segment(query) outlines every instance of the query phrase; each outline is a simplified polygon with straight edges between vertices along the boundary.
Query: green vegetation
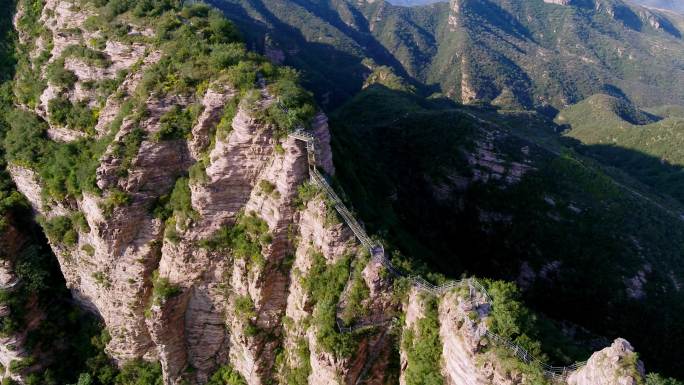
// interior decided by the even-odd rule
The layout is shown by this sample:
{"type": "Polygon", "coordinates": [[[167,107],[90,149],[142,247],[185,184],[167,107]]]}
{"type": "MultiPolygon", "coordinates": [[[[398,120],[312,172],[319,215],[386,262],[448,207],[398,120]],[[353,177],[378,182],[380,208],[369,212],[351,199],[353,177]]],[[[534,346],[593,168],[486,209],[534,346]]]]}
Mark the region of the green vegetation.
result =
{"type": "Polygon", "coordinates": [[[231,367],[227,365],[218,369],[211,377],[207,383],[207,385],[247,385],[247,383],[240,373],[231,367]]]}
{"type": "Polygon", "coordinates": [[[92,49],[84,45],[70,45],[65,48],[62,54],[62,57],[72,56],[82,60],[87,64],[92,66],[103,67],[108,67],[111,63],[107,57],[104,53],[92,49]]]}
{"type": "Polygon", "coordinates": [[[253,323],[253,319],[257,316],[255,307],[254,303],[252,299],[249,295],[237,295],[234,300],[235,313],[244,325],[244,331],[245,335],[249,336],[253,336],[257,334],[258,330],[257,326],[253,323]]]}
{"type": "Polygon", "coordinates": [[[189,179],[190,183],[195,183],[200,184],[208,182],[208,176],[206,172],[206,168],[208,165],[208,159],[202,158],[192,165],[188,171],[189,175],[189,179]]]}
{"type": "MultiPolygon", "coordinates": [[[[169,2],[147,2],[142,6],[123,1],[98,1],[94,2],[105,18],[88,19],[87,28],[102,30],[105,36],[126,38],[128,31],[119,16],[130,10],[140,24],[157,26],[157,39],[148,42],[163,51],[163,57],[159,62],[144,72],[142,84],[123,106],[121,112],[110,127],[110,133],[99,139],[88,138],[70,143],[56,143],[46,139],[47,125],[32,113],[22,110],[12,111],[12,126],[5,140],[8,160],[38,170],[46,196],[58,200],[88,192],[101,193],[95,185],[95,173],[100,157],[111,141],[126,116],[138,122],[145,114],[144,103],[149,95],[180,94],[198,96],[213,82],[233,85],[244,95],[256,87],[257,74],[261,75],[270,89],[290,109],[286,117],[281,116],[282,112],[274,109],[265,112],[261,118],[276,123],[274,127],[278,133],[291,128],[296,120],[306,121],[314,111],[310,96],[296,85],[298,75],[292,70],[274,67],[262,57],[248,52],[240,42],[234,26],[218,12],[205,5],[197,4],[185,7],[169,2]]],[[[58,97],[49,102],[50,119],[54,123],[92,135],[99,114],[83,103],[72,103],[64,97],[58,97]]],[[[32,60],[27,56],[35,41],[31,39],[19,52],[18,76],[14,84],[14,91],[19,96],[18,102],[34,107],[45,85],[40,80],[31,78],[41,71],[30,70],[31,65],[43,65],[38,59],[32,60]]],[[[182,109],[176,106],[161,118],[161,130],[150,139],[159,140],[186,138],[199,110],[195,103],[190,108],[182,109]]],[[[119,171],[122,176],[127,172],[144,136],[140,130],[133,130],[115,149],[124,158],[119,171]]],[[[20,21],[20,27],[35,37],[43,33],[38,21],[42,3],[25,1],[27,10],[20,21]]],[[[100,52],[81,45],[71,45],[65,50],[64,55],[78,57],[98,66],[108,65],[107,58],[100,52]]],[[[73,74],[64,69],[62,57],[48,67],[47,75],[54,84],[70,88],[75,80],[73,74]]],[[[124,71],[115,79],[84,85],[97,88],[101,99],[112,93],[123,79],[124,71]]],[[[235,104],[226,109],[226,116],[235,114],[235,104]]]]}
{"type": "Polygon", "coordinates": [[[438,299],[433,297],[427,297],[422,299],[424,305],[423,307],[422,318],[418,319],[413,328],[405,330],[402,340],[402,346],[407,356],[407,364],[404,374],[407,385],[440,385],[444,384],[444,379],[441,374],[442,350],[442,345],[439,336],[438,305],[439,305],[438,299]]]}
{"type": "Polygon", "coordinates": [[[541,351],[541,345],[533,339],[536,321],[535,317],[529,311],[521,302],[521,295],[515,284],[509,282],[499,281],[485,281],[486,288],[492,299],[492,310],[488,319],[489,321],[488,326],[490,331],[510,340],[522,347],[534,356],[544,361],[546,360],[541,351]]]}
{"type": "Polygon", "coordinates": [[[81,248],[88,256],[93,256],[95,253],[95,249],[92,245],[88,244],[84,244],[81,248]]]}
{"type": "Polygon", "coordinates": [[[224,108],[223,114],[218,124],[217,124],[215,136],[213,139],[215,143],[216,138],[225,139],[232,130],[232,122],[238,110],[239,102],[238,98],[232,98],[227,104],[224,108]]]}
{"type": "Polygon", "coordinates": [[[415,87],[425,96],[441,91],[454,100],[461,100],[461,78],[468,74],[468,83],[482,99],[515,108],[536,107],[549,110],[548,104],[557,108],[603,91],[624,92],[630,99],[649,105],[669,103],[684,104],[683,84],[681,74],[683,51],[679,37],[682,33],[681,17],[657,12],[650,16],[632,6],[612,5],[597,9],[580,6],[561,7],[540,1],[514,2],[499,0],[465,3],[457,15],[453,15],[446,2],[414,7],[369,2],[351,3],[310,2],[284,5],[277,0],[239,0],[223,7],[228,16],[236,21],[250,43],[285,50],[294,46],[303,48],[295,55],[286,55],[287,61],[306,74],[306,86],[315,91],[320,100],[333,108],[343,103],[371,82],[394,88],[415,87]],[[349,28],[341,20],[349,20],[350,14],[366,27],[349,28]],[[539,60],[533,52],[553,52],[557,55],[548,60],[539,60]],[[663,22],[659,31],[649,25],[647,17],[656,17],[663,22]],[[402,81],[388,74],[393,73],[414,82],[402,81]],[[657,55],[648,54],[657,40],[657,55]],[[264,27],[263,20],[274,20],[268,28],[264,27]],[[621,10],[610,15],[611,6],[621,10]],[[443,33],[454,28],[454,33],[443,33]]]}
{"type": "Polygon", "coordinates": [[[299,78],[299,74],[292,69],[284,67],[271,70],[278,77],[269,87],[269,91],[276,95],[278,103],[272,105],[266,110],[267,121],[279,127],[280,137],[284,134],[283,130],[288,132],[296,128],[298,124],[305,124],[309,122],[315,113],[312,94],[304,90],[298,86],[299,78]]]}
{"type": "Polygon", "coordinates": [[[91,230],[86,219],[85,215],[80,211],[78,211],[73,214],[72,213],[71,218],[70,218],[75,229],[77,229],[80,231],[87,233],[91,230]]]}
{"type": "Polygon", "coordinates": [[[160,130],[152,135],[152,139],[156,141],[164,140],[187,139],[195,119],[197,108],[183,109],[175,104],[168,112],[161,116],[160,121],[160,130]]]}
{"type": "Polygon", "coordinates": [[[682,385],[683,383],[673,378],[666,378],[658,374],[652,373],[647,375],[645,385],[682,385]]]}
{"type": "Polygon", "coordinates": [[[313,183],[308,181],[297,187],[297,196],[295,199],[295,203],[299,209],[304,209],[309,201],[313,199],[321,193],[321,191],[319,187],[313,183]]]}
{"type": "Polygon", "coordinates": [[[364,307],[363,301],[369,297],[370,291],[363,277],[362,273],[369,260],[369,259],[366,255],[365,257],[356,259],[353,266],[353,270],[351,278],[350,287],[347,296],[347,304],[340,317],[346,326],[352,325],[357,318],[364,315],[367,311],[364,307]]]}
{"type": "MultiPolygon", "coordinates": [[[[615,84],[636,100],[649,103],[663,99],[682,100],[680,77],[669,70],[681,67],[681,49],[644,24],[644,30],[625,33],[626,26],[578,8],[546,6],[539,2],[469,2],[459,28],[471,28],[473,32],[444,34],[448,13],[446,4],[408,10],[387,5],[372,31],[360,31],[335,21],[337,13],[359,17],[374,15],[381,3],[365,4],[310,2],[306,5],[266,0],[236,19],[246,25],[252,17],[266,12],[274,30],[276,38],[291,39],[280,47],[307,47],[289,58],[319,90],[332,89],[331,105],[357,91],[368,78],[367,90],[335,113],[333,143],[340,184],[371,231],[386,236],[389,250],[398,250],[451,275],[472,271],[509,279],[517,277],[523,260],[536,272],[546,268],[549,276],[530,283],[526,294],[530,302],[553,317],[573,321],[607,335],[624,334],[648,350],[646,357],[664,368],[680,362],[682,297],[672,291],[673,283],[662,271],[681,277],[682,229],[673,220],[616,187],[609,173],[575,153],[551,156],[525,141],[496,134],[491,143],[465,111],[488,117],[499,112],[457,107],[437,95],[426,101],[419,97],[428,91],[398,77],[405,72],[458,100],[462,73],[471,73],[470,83],[485,98],[510,107],[560,105],[599,91],[621,92],[606,86],[615,84]],[[527,147],[533,168],[514,186],[473,182],[474,172],[467,156],[480,141],[501,158],[506,173],[527,147]],[[620,287],[649,263],[645,300],[635,301],[620,287]],[[510,49],[509,43],[526,52],[564,52],[548,60],[530,60],[510,49]],[[359,66],[360,58],[371,53],[382,65],[371,69],[359,66]],[[613,49],[620,41],[637,59],[617,57],[613,49]],[[612,319],[610,314],[640,314],[639,318],[612,319]],[[647,58],[638,53],[663,48],[647,58]],[[581,306],[587,314],[567,314],[581,306]],[[577,47],[582,47],[583,64],[579,65],[577,47]],[[648,46],[637,37],[648,33],[648,46]],[[578,25],[568,29],[566,19],[578,25]]],[[[216,136],[224,138],[239,107],[256,109],[261,101],[261,79],[278,101],[265,111],[252,110],[255,117],[272,125],[277,137],[310,120],[315,110],[311,95],[297,86],[300,75],[295,70],[279,68],[245,49],[234,26],[218,12],[201,3],[183,7],[176,1],[93,0],[102,15],[89,18],[86,28],[102,31],[102,38],[92,44],[100,50],[104,40],[143,41],[164,53],[160,61],[144,72],[142,85],[129,96],[124,109],[101,139],[93,138],[97,112],[59,96],[48,104],[51,122],[87,133],[88,137],[72,143],[54,143],[46,138],[47,124],[27,110],[12,111],[0,126],[9,161],[36,170],[48,200],[64,200],[88,192],[105,195],[105,216],[131,198],[119,190],[101,192],[95,185],[95,169],[125,118],[135,125],[147,117],[145,102],[150,98],[166,99],[170,94],[189,101],[188,108],[175,107],[161,117],[161,131],[149,136],[136,127],[112,148],[122,162],[117,175],[125,177],[144,140],[187,139],[198,112],[197,101],[209,87],[230,85],[238,94],[225,109],[216,136]],[[153,38],[132,34],[128,22],[157,31],[153,38]]],[[[22,0],[25,12],[18,21],[29,42],[14,55],[0,53],[0,66],[16,64],[15,99],[5,84],[1,91],[3,113],[17,103],[34,108],[46,83],[37,77],[48,58],[51,41],[38,21],[42,1],[22,0]],[[41,35],[47,50],[32,58],[28,55],[41,35]]],[[[316,305],[313,320],[320,346],[342,357],[352,354],[355,335],[339,335],[335,329],[336,306],[350,270],[349,259],[328,265],[322,256],[315,256],[311,274],[303,280],[316,305]]],[[[73,342],[73,361],[89,367],[54,368],[54,379],[45,375],[35,383],[63,384],[77,380],[73,372],[83,369],[78,384],[158,384],[160,366],[135,362],[119,371],[108,363],[102,339],[94,343],[73,342]]],[[[543,324],[520,305],[519,294],[510,286],[493,283],[491,289],[498,298],[490,326],[534,352],[570,360],[579,353],[542,345],[546,339],[522,326],[543,324]]],[[[207,248],[227,251],[263,267],[262,247],[271,241],[265,221],[246,214],[202,244],[207,248]]],[[[14,256],[25,287],[41,296],[63,286],[47,249],[35,245],[14,256]],[[50,260],[52,271],[40,265],[50,260]]],[[[410,370],[413,379],[440,383],[433,366],[439,364],[435,314],[419,322],[409,344],[416,363],[410,370]]],[[[189,178],[182,177],[152,210],[167,222],[168,238],[179,239],[175,231],[196,217],[190,203],[189,178]]],[[[12,225],[26,207],[3,171],[0,175],[0,228],[12,225]]],[[[82,217],[56,217],[44,225],[50,238],[69,245],[78,241],[75,229],[87,230],[82,217]]],[[[652,186],[680,186],[666,181],[676,172],[661,173],[661,166],[633,161],[620,163],[619,167],[645,170],[640,180],[652,186]]],[[[22,324],[22,309],[28,290],[1,295],[12,309],[12,316],[2,320],[3,333],[15,332],[22,324]]],[[[345,323],[362,314],[367,290],[355,266],[345,323]]],[[[59,58],[45,70],[51,84],[71,89],[76,79],[59,58]]],[[[109,65],[105,54],[78,44],[64,52],[98,66],[109,65]]],[[[310,371],[306,343],[297,351],[299,367],[290,369],[288,381],[302,383],[310,371]]],[[[72,343],[60,326],[72,321],[62,310],[60,321],[42,331],[44,340],[72,343]]],[[[154,280],[154,299],[162,302],[181,290],[157,275],[154,280]]],[[[665,140],[650,154],[671,161],[677,140],[665,140]]],[[[85,83],[102,98],[114,92],[118,81],[85,83]]],[[[300,187],[299,204],[303,205],[319,193],[311,184],[300,187]]],[[[203,158],[189,174],[192,181],[203,181],[207,161],[203,158]]],[[[262,25],[245,31],[250,42],[261,42],[262,25]]],[[[217,381],[231,383],[238,381],[227,368],[217,381]]],[[[227,11],[239,10],[248,0],[238,0],[227,11]]],[[[244,301],[239,307],[247,313],[254,308],[244,301]]],[[[667,383],[665,379],[651,375],[649,382],[667,383]]],[[[272,186],[263,184],[264,193],[276,193],[272,186]]],[[[629,117],[640,125],[649,118],[629,117]]],[[[12,75],[2,67],[0,79],[12,75]]],[[[11,20],[5,13],[0,22],[11,20]]]]}
{"type": "Polygon", "coordinates": [[[152,276],[153,291],[152,300],[152,304],[157,305],[161,305],[167,300],[181,293],[182,289],[178,286],[170,282],[170,280],[166,277],[160,277],[159,272],[155,270],[152,276]]]}
{"type": "Polygon", "coordinates": [[[571,128],[565,135],[578,140],[582,143],[572,143],[578,152],[591,156],[606,164],[619,168],[660,193],[669,195],[684,204],[684,178],[680,170],[684,165],[684,155],[680,150],[684,144],[684,118],[675,116],[660,118],[639,109],[628,101],[606,95],[595,95],[562,111],[556,118],[557,123],[567,125],[571,128]]]}
{"type": "Polygon", "coordinates": [[[269,181],[264,179],[259,182],[259,186],[262,191],[267,195],[273,194],[274,190],[277,194],[276,186],[272,183],[269,181]]]}
{"type": "MultiPolygon", "coordinates": [[[[429,277],[425,272],[438,271],[452,278],[465,273],[512,281],[518,279],[523,262],[537,275],[525,288],[525,302],[537,312],[537,334],[526,334],[542,344],[541,349],[554,365],[566,365],[588,358],[587,345],[599,335],[622,336],[637,346],[647,366],[671,376],[678,344],[672,329],[683,310],[681,293],[673,288],[669,270],[682,275],[680,240],[684,241],[684,230],[679,219],[656,205],[629,192],[628,188],[677,213],[677,203],[651,193],[632,179],[581,154],[579,149],[572,151],[554,133],[562,129],[540,115],[452,105],[440,99],[426,100],[404,92],[390,90],[374,84],[332,115],[336,177],[370,234],[382,234],[386,250],[399,257],[392,259],[399,266],[439,284],[441,277],[429,277]],[[488,170],[468,165],[467,154],[476,153],[474,141],[486,141],[504,168],[524,157],[532,168],[516,183],[510,184],[497,181],[473,182],[474,175],[488,170]],[[634,277],[649,263],[644,298],[634,299],[626,292],[623,277],[634,277]],[[593,333],[579,332],[569,339],[559,332],[559,319],[589,328],[593,333]],[[498,125],[502,135],[490,141],[483,140],[481,128],[488,124],[475,121],[469,114],[498,125]],[[667,353],[652,343],[655,336],[669,346],[667,353]],[[613,318],[611,314],[637,314],[641,316],[613,318]],[[659,286],[667,290],[667,296],[660,295],[659,286]],[[543,269],[547,278],[538,276],[543,269]]],[[[664,167],[659,161],[648,165],[664,167]]]]}
{"type": "Polygon", "coordinates": [[[250,266],[260,268],[264,266],[265,260],[262,254],[262,247],[272,242],[272,237],[269,231],[268,224],[253,213],[239,217],[235,225],[222,228],[208,240],[203,240],[199,246],[212,250],[221,251],[226,251],[230,250],[233,256],[240,259],[246,259],[250,266]]]}
{"type": "Polygon", "coordinates": [[[72,246],[78,242],[78,234],[74,227],[72,220],[69,216],[57,216],[52,218],[41,221],[46,234],[51,241],[70,246],[72,246]]]}
{"type": "MultiPolygon", "coordinates": [[[[485,285],[492,299],[492,310],[488,319],[489,330],[511,341],[524,349],[533,356],[543,362],[547,362],[548,358],[542,351],[542,344],[536,340],[538,322],[535,316],[520,302],[520,292],[514,283],[499,281],[486,281],[485,285]]],[[[544,384],[548,383],[541,368],[535,364],[525,364],[507,348],[495,345],[494,350],[505,368],[522,372],[536,384],[544,384]]]]}
{"type": "Polygon", "coordinates": [[[364,88],[366,88],[373,84],[379,84],[392,90],[406,92],[415,92],[415,88],[407,83],[404,78],[397,76],[392,68],[388,66],[379,66],[370,59],[364,59],[363,64],[373,71],[370,74],[364,82],[364,88]]]}
{"type": "MultiPolygon", "coordinates": [[[[7,74],[16,73],[14,89],[18,102],[25,104],[33,108],[38,104],[40,95],[47,85],[40,77],[40,71],[34,71],[30,54],[38,37],[45,38],[46,48],[34,61],[38,64],[44,64],[49,58],[49,51],[52,45],[51,35],[39,21],[43,6],[43,0],[22,0],[21,4],[24,11],[17,21],[17,26],[27,34],[26,44],[14,44],[16,36],[8,36],[5,43],[12,44],[11,49],[7,49],[5,57],[11,61],[16,60],[16,71],[6,71],[7,74]]],[[[6,7],[7,12],[13,12],[14,7],[6,7]]],[[[12,20],[11,16],[4,20],[12,20]]]]}
{"type": "Polygon", "coordinates": [[[81,140],[69,143],[58,143],[47,140],[45,136],[47,125],[34,114],[23,110],[14,110],[9,113],[9,120],[11,124],[4,141],[6,156],[9,161],[37,170],[44,188],[44,196],[60,200],[68,196],[79,196],[85,191],[96,193],[100,191],[95,184],[95,172],[99,164],[99,158],[106,148],[109,139],[91,140],[81,140]]]}
{"type": "Polygon", "coordinates": [[[55,125],[67,127],[74,130],[85,132],[90,134],[94,133],[94,128],[97,122],[98,115],[96,111],[91,110],[85,102],[78,102],[74,104],[65,97],[57,97],[48,101],[48,110],[50,122],[55,125]]]}
{"type": "Polygon", "coordinates": [[[93,336],[89,341],[85,342],[91,355],[86,362],[86,371],[81,372],[77,377],[77,382],[71,385],[163,385],[162,379],[161,366],[159,363],[152,363],[139,360],[133,360],[124,364],[120,369],[113,365],[104,350],[106,344],[110,341],[110,337],[105,330],[99,335],[93,336]]]}
{"type": "Polygon", "coordinates": [[[128,175],[130,169],[131,169],[133,160],[138,154],[140,146],[145,136],[144,132],[140,129],[136,127],[124,136],[122,141],[116,142],[112,144],[113,148],[112,153],[120,158],[121,162],[118,171],[119,176],[124,177],[128,175]]]}
{"type": "Polygon", "coordinates": [[[32,366],[36,363],[35,359],[33,357],[29,357],[15,360],[10,363],[9,369],[10,373],[14,374],[18,374],[23,372],[32,366]]]}
{"type": "Polygon", "coordinates": [[[312,321],[316,331],[317,341],[320,347],[326,351],[333,353],[338,357],[349,357],[356,349],[357,333],[338,333],[336,325],[336,311],[340,296],[349,277],[349,271],[350,257],[345,257],[332,264],[327,264],[324,256],[318,252],[311,255],[312,264],[302,284],[315,307],[312,321]]]}
{"type": "Polygon", "coordinates": [[[58,59],[48,65],[46,69],[46,76],[48,81],[57,86],[69,89],[73,88],[74,85],[78,79],[72,71],[65,69],[63,59],[58,59]]]}
{"type": "Polygon", "coordinates": [[[191,194],[188,177],[181,177],[176,180],[173,189],[169,195],[163,195],[158,199],[156,203],[152,208],[153,215],[157,218],[164,220],[173,219],[174,222],[179,222],[185,227],[188,221],[194,220],[198,218],[198,214],[192,207],[191,194]]]}
{"type": "Polygon", "coordinates": [[[125,192],[117,189],[113,189],[109,191],[109,192],[105,200],[99,203],[99,206],[103,213],[104,217],[111,217],[115,208],[130,204],[132,198],[125,192]]]}
{"type": "Polygon", "coordinates": [[[309,346],[307,340],[303,337],[297,339],[295,349],[292,351],[286,352],[281,350],[276,357],[276,368],[283,368],[280,373],[284,379],[287,385],[308,385],[308,378],[311,372],[310,353],[309,346]],[[299,364],[293,367],[291,362],[295,361],[299,364]]]}
{"type": "Polygon", "coordinates": [[[92,276],[96,283],[101,286],[105,288],[110,288],[111,286],[111,281],[106,273],[101,271],[99,271],[94,273],[93,272],[92,276]]]}
{"type": "MultiPolygon", "coordinates": [[[[80,193],[86,185],[91,187],[87,175],[95,175],[96,146],[79,147],[83,142],[71,145],[52,144],[44,138],[46,124],[31,113],[14,109],[15,102],[26,103],[33,108],[45,84],[36,79],[40,72],[31,68],[27,51],[38,36],[42,36],[48,50],[52,48],[50,37],[38,21],[43,5],[42,0],[21,0],[23,12],[17,23],[27,34],[29,45],[17,47],[16,55],[12,54],[16,37],[11,29],[12,15],[15,10],[15,1],[5,2],[0,9],[0,142],[6,146],[0,146],[0,239],[6,239],[8,229],[12,229],[11,237],[21,243],[8,247],[0,247],[0,258],[11,262],[21,284],[12,290],[0,292],[0,302],[9,307],[10,312],[0,320],[0,334],[5,337],[24,330],[32,305],[45,316],[38,324],[34,318],[23,346],[31,356],[11,364],[10,371],[23,372],[26,385],[60,385],[78,382],[79,385],[161,385],[161,367],[157,364],[134,362],[126,364],[120,371],[103,351],[109,337],[100,334],[102,327],[90,316],[78,310],[66,286],[55,257],[32,219],[33,215],[27,202],[15,189],[6,171],[5,157],[24,166],[36,166],[47,190],[62,195],[80,193]],[[41,371],[33,371],[30,367],[35,361],[34,352],[49,352],[60,359],[53,361],[41,361],[41,371]],[[13,87],[11,83],[15,64],[17,72],[13,87]],[[13,88],[18,99],[13,99],[13,88]]],[[[76,214],[42,221],[45,231],[52,240],[66,244],[76,243],[77,238],[76,229],[88,232],[88,226],[83,215],[76,214]]],[[[49,58],[43,52],[34,61],[38,68],[49,58]]]]}

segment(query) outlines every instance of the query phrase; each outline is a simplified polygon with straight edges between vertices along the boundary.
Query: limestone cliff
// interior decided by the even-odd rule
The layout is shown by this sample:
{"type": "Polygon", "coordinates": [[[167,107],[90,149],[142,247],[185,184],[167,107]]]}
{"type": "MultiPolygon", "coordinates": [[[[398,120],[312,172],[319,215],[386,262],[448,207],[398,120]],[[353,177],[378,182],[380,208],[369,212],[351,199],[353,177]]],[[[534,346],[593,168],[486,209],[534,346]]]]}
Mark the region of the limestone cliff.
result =
{"type": "Polygon", "coordinates": [[[638,360],[637,356],[629,342],[623,339],[616,339],[612,345],[598,352],[594,353],[588,361],[585,367],[581,368],[569,376],[567,381],[568,385],[606,385],[610,384],[629,385],[636,385],[643,382],[644,372],[643,364],[638,360]]]}

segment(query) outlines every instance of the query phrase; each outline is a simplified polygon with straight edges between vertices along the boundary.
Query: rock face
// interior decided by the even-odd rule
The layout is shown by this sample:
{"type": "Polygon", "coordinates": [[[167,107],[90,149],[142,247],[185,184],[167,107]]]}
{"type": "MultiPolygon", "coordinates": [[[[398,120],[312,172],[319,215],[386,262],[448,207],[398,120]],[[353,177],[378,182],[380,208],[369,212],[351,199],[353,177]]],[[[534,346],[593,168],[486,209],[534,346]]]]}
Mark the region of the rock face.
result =
{"type": "Polygon", "coordinates": [[[644,370],[643,364],[639,361],[631,345],[624,339],[619,338],[614,341],[612,345],[598,352],[594,353],[588,361],[585,367],[581,368],[569,376],[567,381],[568,385],[635,385],[643,382],[644,370]]]}

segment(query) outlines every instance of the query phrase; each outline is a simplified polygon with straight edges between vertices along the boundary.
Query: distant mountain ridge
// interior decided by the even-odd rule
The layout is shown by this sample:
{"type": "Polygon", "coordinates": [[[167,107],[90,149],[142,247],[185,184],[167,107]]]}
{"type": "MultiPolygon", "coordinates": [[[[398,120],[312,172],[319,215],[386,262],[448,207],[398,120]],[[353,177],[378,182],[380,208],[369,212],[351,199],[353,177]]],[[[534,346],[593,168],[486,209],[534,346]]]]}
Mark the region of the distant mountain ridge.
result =
{"type": "Polygon", "coordinates": [[[394,0],[390,1],[387,1],[393,5],[400,6],[419,6],[443,2],[447,3],[449,1],[447,0],[394,0]]]}
{"type": "Polygon", "coordinates": [[[684,13],[684,3],[680,0],[633,0],[634,2],[645,6],[658,8],[662,9],[666,9],[682,13],[684,13]]]}
{"type": "MultiPolygon", "coordinates": [[[[472,1],[455,0],[414,7],[396,6],[384,1],[358,2],[339,0],[282,2],[274,0],[212,0],[248,34],[247,40],[276,60],[299,68],[323,105],[336,106],[358,91],[371,70],[363,63],[364,58],[392,67],[397,74],[423,85],[424,94],[441,93],[456,101],[468,103],[482,102],[518,108],[561,109],[597,93],[607,93],[626,96],[640,105],[653,106],[667,103],[684,104],[684,18],[674,13],[646,8],[619,0],[578,0],[561,5],[542,0],[517,1],[505,0],[472,1]]],[[[400,4],[407,5],[414,2],[400,0],[400,4]]]]}
{"type": "MultiPolygon", "coordinates": [[[[631,0],[636,4],[644,6],[675,11],[678,12],[684,12],[684,3],[680,0],[631,0]]],[[[419,6],[442,2],[448,2],[448,0],[393,0],[389,1],[390,4],[398,6],[419,6]]],[[[563,2],[566,0],[557,0],[557,2],[563,2]]],[[[549,0],[549,2],[554,2],[554,0],[549,0]]]]}

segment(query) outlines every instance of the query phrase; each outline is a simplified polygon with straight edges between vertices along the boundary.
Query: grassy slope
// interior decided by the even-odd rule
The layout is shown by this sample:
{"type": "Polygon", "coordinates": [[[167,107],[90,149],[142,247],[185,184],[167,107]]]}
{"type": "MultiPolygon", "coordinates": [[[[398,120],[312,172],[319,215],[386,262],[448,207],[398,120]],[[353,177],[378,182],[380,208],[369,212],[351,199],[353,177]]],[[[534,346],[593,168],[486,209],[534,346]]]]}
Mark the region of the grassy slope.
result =
{"type": "Polygon", "coordinates": [[[642,112],[629,103],[604,95],[595,95],[561,112],[556,119],[559,123],[568,124],[571,128],[566,135],[583,143],[585,152],[632,175],[661,194],[672,196],[684,204],[684,176],[681,171],[684,166],[684,155],[681,150],[684,145],[684,118],[677,115],[681,112],[675,107],[655,109],[653,113],[661,113],[662,117],[642,112]],[[630,154],[626,153],[623,149],[635,150],[630,154]]]}

